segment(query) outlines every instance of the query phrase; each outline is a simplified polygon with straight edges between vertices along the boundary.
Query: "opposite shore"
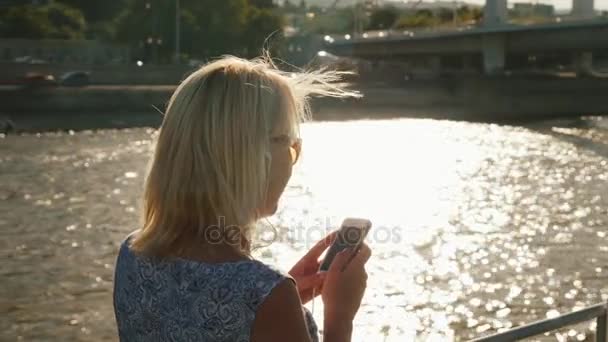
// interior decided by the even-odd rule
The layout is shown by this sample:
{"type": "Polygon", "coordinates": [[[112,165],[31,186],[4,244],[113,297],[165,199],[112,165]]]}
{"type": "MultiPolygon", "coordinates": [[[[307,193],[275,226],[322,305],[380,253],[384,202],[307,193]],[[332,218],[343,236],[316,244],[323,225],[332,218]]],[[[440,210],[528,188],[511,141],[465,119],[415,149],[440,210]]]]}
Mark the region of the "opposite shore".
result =
{"type": "MultiPolygon", "coordinates": [[[[400,84],[389,85],[377,84],[355,84],[351,87],[362,92],[364,98],[343,100],[325,99],[314,99],[315,120],[342,120],[396,117],[416,117],[457,120],[496,122],[527,120],[537,120],[555,117],[608,114],[608,78],[535,78],[523,77],[469,77],[432,80],[405,81],[400,84]],[[372,114],[376,108],[384,108],[382,117],[372,114]]],[[[6,87],[0,89],[0,132],[29,132],[46,130],[116,128],[150,126],[157,127],[162,119],[162,112],[176,86],[170,85],[100,85],[76,88],[60,87],[29,89],[6,87]]]]}

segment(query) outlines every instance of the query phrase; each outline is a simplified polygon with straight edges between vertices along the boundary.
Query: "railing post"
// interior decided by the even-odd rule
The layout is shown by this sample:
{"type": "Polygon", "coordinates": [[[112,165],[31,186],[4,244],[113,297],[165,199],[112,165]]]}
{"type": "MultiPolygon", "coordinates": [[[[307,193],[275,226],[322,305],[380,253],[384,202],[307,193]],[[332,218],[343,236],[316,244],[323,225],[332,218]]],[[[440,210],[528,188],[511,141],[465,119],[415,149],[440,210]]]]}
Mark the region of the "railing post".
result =
{"type": "Polygon", "coordinates": [[[605,303],[605,305],[603,313],[597,317],[596,322],[597,322],[596,327],[596,342],[608,342],[607,336],[608,322],[608,313],[607,311],[608,307],[608,303],[605,303]]]}

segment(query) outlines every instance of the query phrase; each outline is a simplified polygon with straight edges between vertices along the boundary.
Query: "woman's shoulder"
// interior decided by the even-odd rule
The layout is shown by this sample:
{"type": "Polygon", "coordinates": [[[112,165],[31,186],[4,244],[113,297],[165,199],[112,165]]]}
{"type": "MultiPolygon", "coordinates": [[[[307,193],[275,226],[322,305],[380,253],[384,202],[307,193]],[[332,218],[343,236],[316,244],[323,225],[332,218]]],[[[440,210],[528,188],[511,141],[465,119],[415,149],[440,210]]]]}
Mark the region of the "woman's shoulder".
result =
{"type": "Polygon", "coordinates": [[[268,292],[284,279],[293,279],[288,273],[284,272],[275,266],[253,258],[234,261],[208,263],[194,260],[179,258],[173,258],[161,260],[156,260],[138,255],[131,250],[130,243],[137,231],[127,236],[121,244],[118,255],[117,266],[123,265],[138,268],[154,269],[158,271],[173,273],[173,278],[177,277],[185,281],[192,280],[205,280],[205,283],[216,283],[226,282],[228,287],[238,286],[252,288],[260,292],[268,292]]]}
{"type": "Polygon", "coordinates": [[[229,277],[235,280],[234,284],[238,284],[246,291],[250,291],[257,294],[260,298],[264,298],[269,295],[272,290],[278,285],[287,279],[293,279],[290,275],[284,272],[272,265],[256,259],[227,263],[219,267],[227,267],[222,271],[229,277]]]}

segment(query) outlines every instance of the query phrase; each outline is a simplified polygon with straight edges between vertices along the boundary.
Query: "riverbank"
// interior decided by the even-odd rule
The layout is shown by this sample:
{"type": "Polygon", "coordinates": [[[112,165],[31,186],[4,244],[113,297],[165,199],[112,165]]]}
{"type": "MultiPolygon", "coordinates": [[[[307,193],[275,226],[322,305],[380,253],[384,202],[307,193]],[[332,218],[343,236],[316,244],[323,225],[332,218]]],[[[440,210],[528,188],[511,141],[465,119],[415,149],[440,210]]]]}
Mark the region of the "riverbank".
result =
{"type": "MultiPolygon", "coordinates": [[[[342,100],[328,99],[314,99],[315,120],[346,120],[368,118],[384,118],[371,113],[389,113],[390,117],[416,117],[470,121],[497,122],[515,120],[535,120],[555,117],[608,114],[608,79],[594,78],[549,78],[503,77],[499,78],[469,78],[403,82],[398,85],[353,85],[353,88],[361,91],[363,98],[342,100]]],[[[83,129],[158,126],[163,118],[161,114],[176,86],[170,85],[137,86],[92,86],[80,88],[57,87],[53,88],[25,89],[7,87],[0,89],[0,121],[4,123],[4,131],[27,131],[65,129],[83,129]]]]}

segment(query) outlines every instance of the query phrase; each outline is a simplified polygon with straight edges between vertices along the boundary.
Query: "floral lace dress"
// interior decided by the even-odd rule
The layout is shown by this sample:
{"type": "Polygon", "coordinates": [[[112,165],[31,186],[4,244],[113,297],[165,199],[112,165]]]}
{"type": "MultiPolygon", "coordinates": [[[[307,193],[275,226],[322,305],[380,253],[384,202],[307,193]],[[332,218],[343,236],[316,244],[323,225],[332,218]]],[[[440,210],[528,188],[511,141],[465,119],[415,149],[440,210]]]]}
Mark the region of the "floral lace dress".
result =
{"type": "MultiPolygon", "coordinates": [[[[274,287],[289,276],[284,274],[257,260],[249,260],[224,263],[210,264],[182,259],[174,259],[167,261],[155,261],[135,255],[129,248],[129,237],[121,246],[115,269],[114,290],[114,306],[120,340],[132,342],[139,341],[225,341],[244,342],[250,340],[250,333],[257,309],[274,287]]],[[[310,312],[304,306],[303,309],[312,341],[318,342],[317,327],[310,312]]]]}

